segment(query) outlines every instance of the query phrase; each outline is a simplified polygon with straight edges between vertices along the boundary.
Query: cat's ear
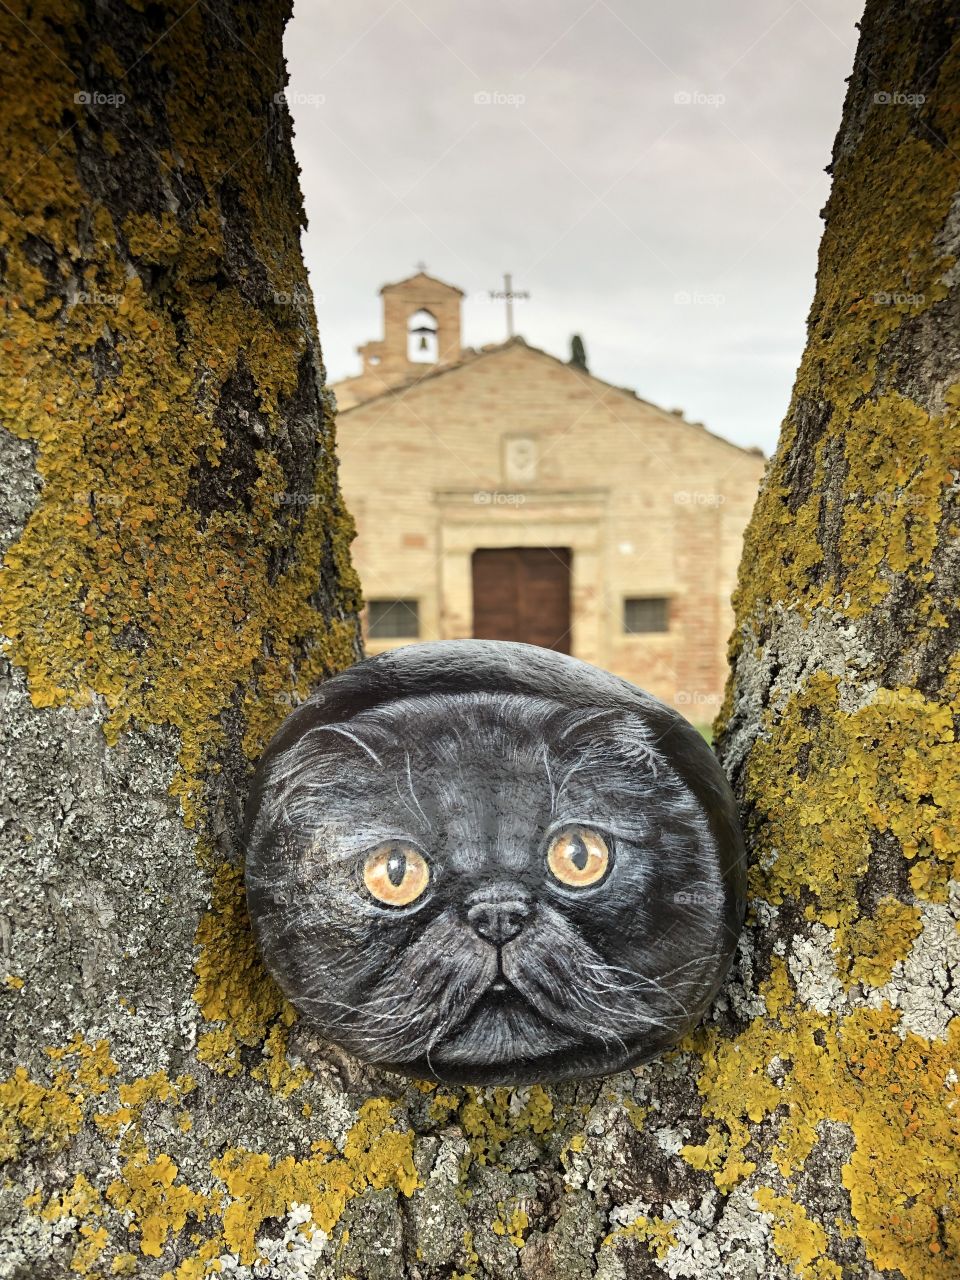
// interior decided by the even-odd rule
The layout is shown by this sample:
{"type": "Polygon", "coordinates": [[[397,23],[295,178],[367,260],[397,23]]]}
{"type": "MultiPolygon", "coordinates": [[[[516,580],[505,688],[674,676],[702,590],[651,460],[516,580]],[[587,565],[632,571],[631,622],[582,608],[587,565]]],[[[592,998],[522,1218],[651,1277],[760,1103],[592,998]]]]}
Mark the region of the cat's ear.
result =
{"type": "Polygon", "coordinates": [[[566,757],[613,752],[620,759],[655,779],[664,762],[651,730],[640,717],[623,708],[590,708],[565,713],[556,727],[555,745],[566,757]]]}
{"type": "Polygon", "coordinates": [[[665,759],[657,747],[655,737],[650,728],[641,718],[626,712],[611,721],[611,737],[615,741],[619,755],[628,761],[630,765],[656,779],[666,767],[665,759]]]}
{"type": "Polygon", "coordinates": [[[348,791],[358,783],[359,769],[344,769],[343,760],[332,750],[315,745],[308,738],[290,746],[275,758],[262,761],[253,781],[247,805],[243,842],[249,865],[296,866],[301,863],[311,846],[322,817],[349,805],[348,791]]]}
{"type": "Polygon", "coordinates": [[[384,757],[393,743],[393,735],[384,731],[383,727],[372,720],[348,724],[326,723],[315,725],[274,760],[271,774],[276,781],[296,780],[308,773],[325,775],[349,762],[351,769],[359,765],[368,769],[384,770],[384,757]]]}

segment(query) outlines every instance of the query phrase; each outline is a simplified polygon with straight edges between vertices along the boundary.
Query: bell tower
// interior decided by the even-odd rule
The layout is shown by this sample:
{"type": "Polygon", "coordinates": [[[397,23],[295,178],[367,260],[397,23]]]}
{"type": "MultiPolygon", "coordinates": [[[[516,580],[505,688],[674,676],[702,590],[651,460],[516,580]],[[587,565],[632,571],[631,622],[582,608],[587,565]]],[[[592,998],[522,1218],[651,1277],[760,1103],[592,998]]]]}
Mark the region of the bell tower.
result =
{"type": "Polygon", "coordinates": [[[383,389],[405,383],[435,369],[455,362],[461,358],[461,290],[430,276],[422,270],[407,279],[383,286],[380,291],[383,302],[383,339],[365,344],[357,349],[363,360],[363,379],[379,382],[383,389]]]}

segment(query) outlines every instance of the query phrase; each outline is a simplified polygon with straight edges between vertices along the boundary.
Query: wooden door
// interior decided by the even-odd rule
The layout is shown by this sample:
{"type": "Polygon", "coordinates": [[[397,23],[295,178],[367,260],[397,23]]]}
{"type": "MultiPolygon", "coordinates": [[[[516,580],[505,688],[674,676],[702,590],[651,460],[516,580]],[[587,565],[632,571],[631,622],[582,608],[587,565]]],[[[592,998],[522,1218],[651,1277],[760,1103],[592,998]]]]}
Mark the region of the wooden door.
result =
{"type": "Polygon", "coordinates": [[[480,549],[474,552],[472,560],[474,637],[526,642],[566,653],[570,653],[570,595],[571,553],[569,548],[506,548],[502,549],[480,549]]]}

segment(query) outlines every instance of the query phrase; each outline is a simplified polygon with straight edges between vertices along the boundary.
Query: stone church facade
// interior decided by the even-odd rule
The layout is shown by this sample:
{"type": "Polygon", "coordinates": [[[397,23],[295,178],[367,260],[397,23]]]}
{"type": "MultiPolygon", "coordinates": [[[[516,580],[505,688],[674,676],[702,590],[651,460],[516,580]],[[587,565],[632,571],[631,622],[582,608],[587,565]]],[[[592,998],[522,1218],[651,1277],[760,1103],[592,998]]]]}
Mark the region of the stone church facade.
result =
{"type": "Polygon", "coordinates": [[[475,351],[460,346],[460,290],[422,273],[383,288],[384,338],[361,347],[363,373],[337,384],[341,483],[359,530],[353,553],[367,600],[365,626],[369,654],[418,640],[477,636],[520,640],[553,647],[620,674],[667,701],[696,723],[709,722],[718,709],[726,674],[725,647],[733,619],[730,603],[745,528],[763,470],[763,458],[636,396],[516,339],[475,351]]]}

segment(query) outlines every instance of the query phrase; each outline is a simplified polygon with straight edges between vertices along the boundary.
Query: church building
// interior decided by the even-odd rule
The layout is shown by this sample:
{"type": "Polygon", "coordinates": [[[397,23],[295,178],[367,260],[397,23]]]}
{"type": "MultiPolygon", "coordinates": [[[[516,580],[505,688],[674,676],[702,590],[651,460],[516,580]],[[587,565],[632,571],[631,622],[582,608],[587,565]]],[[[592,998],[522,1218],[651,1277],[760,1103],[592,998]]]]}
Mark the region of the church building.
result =
{"type": "Polygon", "coordinates": [[[342,488],[359,530],[353,553],[366,597],[364,626],[368,654],[420,640],[477,637],[523,641],[560,650],[621,675],[663,699],[699,725],[713,720],[726,678],[725,646],[734,620],[730,602],[746,526],[763,472],[764,458],[647,401],[517,338],[475,350],[461,347],[461,291],[422,272],[383,288],[383,338],[361,346],[362,372],[333,386],[340,409],[338,436],[342,488]]]}

